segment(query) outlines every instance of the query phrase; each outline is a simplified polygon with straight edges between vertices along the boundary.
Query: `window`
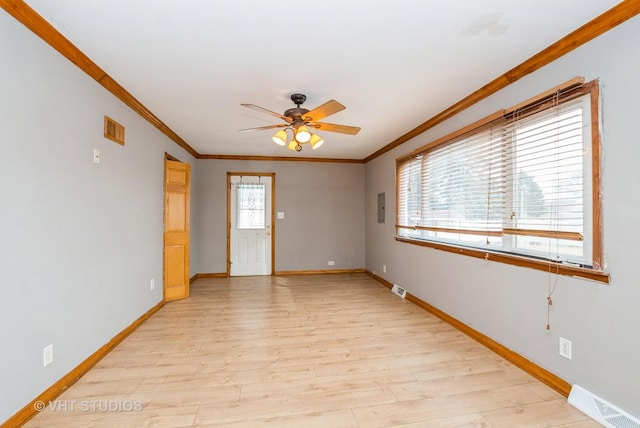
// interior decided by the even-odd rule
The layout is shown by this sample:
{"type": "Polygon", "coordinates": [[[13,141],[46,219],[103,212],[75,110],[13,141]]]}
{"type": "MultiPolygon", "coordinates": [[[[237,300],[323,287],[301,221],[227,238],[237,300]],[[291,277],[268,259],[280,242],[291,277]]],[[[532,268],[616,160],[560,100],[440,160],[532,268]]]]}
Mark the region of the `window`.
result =
{"type": "Polygon", "coordinates": [[[480,251],[475,255],[489,258],[489,254],[510,255],[559,264],[592,270],[601,270],[601,248],[599,202],[592,197],[599,194],[599,139],[597,115],[597,83],[576,84],[538,99],[510,112],[492,116],[466,129],[424,147],[397,161],[397,214],[396,233],[399,240],[480,251]]]}
{"type": "Polygon", "coordinates": [[[237,229],[265,229],[265,194],[266,188],[265,184],[259,183],[238,183],[237,188],[237,229]]]}

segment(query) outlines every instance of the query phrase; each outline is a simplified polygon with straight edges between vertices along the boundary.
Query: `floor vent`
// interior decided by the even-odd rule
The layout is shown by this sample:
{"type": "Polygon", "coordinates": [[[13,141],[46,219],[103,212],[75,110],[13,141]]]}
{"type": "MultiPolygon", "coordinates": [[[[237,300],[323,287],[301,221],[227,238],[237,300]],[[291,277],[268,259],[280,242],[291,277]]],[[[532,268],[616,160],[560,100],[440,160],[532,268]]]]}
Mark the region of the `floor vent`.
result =
{"type": "Polygon", "coordinates": [[[573,385],[568,400],[569,403],[598,422],[608,428],[640,428],[640,420],[632,416],[583,388],[577,385],[573,385]]]}
{"type": "Polygon", "coordinates": [[[404,299],[406,295],[406,290],[396,284],[394,284],[392,289],[391,291],[395,294],[404,299]]]}

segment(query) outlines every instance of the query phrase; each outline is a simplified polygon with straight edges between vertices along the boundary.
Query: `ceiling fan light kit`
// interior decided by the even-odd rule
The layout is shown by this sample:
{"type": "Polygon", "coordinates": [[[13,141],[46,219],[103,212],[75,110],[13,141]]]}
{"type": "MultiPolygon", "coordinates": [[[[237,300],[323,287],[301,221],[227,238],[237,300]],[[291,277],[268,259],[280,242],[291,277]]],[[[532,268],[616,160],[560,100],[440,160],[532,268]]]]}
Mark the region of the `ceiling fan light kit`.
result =
{"type": "Polygon", "coordinates": [[[301,151],[302,147],[300,145],[296,140],[292,138],[288,145],[288,149],[294,151],[301,151]]]}
{"type": "Polygon", "coordinates": [[[272,137],[273,141],[277,144],[281,146],[286,146],[287,134],[285,130],[280,130],[272,137]]]}
{"type": "Polygon", "coordinates": [[[355,135],[360,131],[359,127],[318,122],[318,120],[345,109],[343,105],[334,100],[329,101],[312,110],[299,107],[307,99],[304,94],[295,93],[291,95],[291,100],[296,104],[295,108],[287,109],[282,115],[272,111],[253,104],[241,104],[242,106],[266,113],[284,120],[286,124],[278,124],[240,130],[245,131],[263,130],[277,128],[285,128],[277,131],[272,138],[275,143],[282,146],[287,146],[288,150],[298,151],[302,151],[302,144],[309,143],[314,150],[318,148],[324,143],[324,139],[317,134],[311,132],[309,129],[319,129],[325,131],[342,133],[351,135],[355,135]],[[288,135],[287,130],[291,130],[292,134],[291,138],[287,143],[288,135]]]}
{"type": "Polygon", "coordinates": [[[324,139],[317,134],[312,134],[310,140],[310,144],[312,148],[314,150],[318,148],[324,143],[324,139]]]}
{"type": "Polygon", "coordinates": [[[310,131],[306,127],[302,125],[295,129],[295,134],[294,138],[300,143],[306,143],[310,141],[311,135],[310,131]]]}

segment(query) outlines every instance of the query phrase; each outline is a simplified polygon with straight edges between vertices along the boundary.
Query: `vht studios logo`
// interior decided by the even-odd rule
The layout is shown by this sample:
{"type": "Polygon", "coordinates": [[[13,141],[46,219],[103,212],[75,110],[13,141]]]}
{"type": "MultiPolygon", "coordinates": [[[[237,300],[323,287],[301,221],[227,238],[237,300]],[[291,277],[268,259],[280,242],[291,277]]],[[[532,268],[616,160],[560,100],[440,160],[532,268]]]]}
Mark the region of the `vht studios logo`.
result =
{"type": "Polygon", "coordinates": [[[87,412],[138,412],[143,410],[143,405],[141,401],[123,400],[84,400],[80,401],[76,400],[54,400],[47,403],[40,401],[35,401],[34,406],[35,410],[40,411],[44,410],[48,406],[51,411],[56,412],[72,412],[76,411],[87,412]]]}

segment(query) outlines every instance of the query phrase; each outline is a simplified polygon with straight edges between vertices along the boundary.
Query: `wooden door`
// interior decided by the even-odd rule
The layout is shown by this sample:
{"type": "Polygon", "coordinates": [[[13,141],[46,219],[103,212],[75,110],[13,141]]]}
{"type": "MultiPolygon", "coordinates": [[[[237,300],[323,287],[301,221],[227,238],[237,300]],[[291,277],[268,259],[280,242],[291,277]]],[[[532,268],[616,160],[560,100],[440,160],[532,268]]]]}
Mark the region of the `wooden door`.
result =
{"type": "Polygon", "coordinates": [[[190,208],[190,165],[183,163],[169,160],[165,160],[165,195],[164,218],[164,300],[168,302],[189,297],[189,230],[190,208]]]}

